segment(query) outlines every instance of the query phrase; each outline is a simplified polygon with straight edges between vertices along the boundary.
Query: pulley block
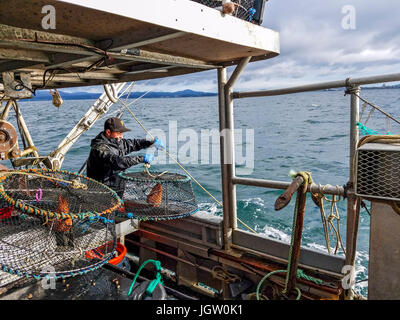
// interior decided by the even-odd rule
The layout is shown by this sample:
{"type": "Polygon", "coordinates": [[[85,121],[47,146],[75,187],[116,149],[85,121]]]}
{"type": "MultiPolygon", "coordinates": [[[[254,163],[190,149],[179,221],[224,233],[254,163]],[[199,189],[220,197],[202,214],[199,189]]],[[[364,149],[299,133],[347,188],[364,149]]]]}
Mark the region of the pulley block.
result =
{"type": "Polygon", "coordinates": [[[18,136],[16,131],[12,124],[4,120],[0,120],[0,160],[4,160],[12,158],[16,158],[20,156],[21,152],[18,148],[18,136]]]}

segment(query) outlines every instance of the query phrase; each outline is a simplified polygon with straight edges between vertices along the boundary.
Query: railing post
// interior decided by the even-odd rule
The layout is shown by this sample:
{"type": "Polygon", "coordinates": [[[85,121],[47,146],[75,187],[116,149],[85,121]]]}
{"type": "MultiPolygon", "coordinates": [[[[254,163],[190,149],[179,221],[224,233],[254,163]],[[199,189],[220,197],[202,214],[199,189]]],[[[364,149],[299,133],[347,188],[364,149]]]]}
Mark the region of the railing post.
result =
{"type": "Polygon", "coordinates": [[[232,240],[232,230],[230,222],[229,207],[228,185],[228,181],[227,166],[225,159],[226,149],[227,148],[225,136],[226,125],[225,114],[225,88],[227,75],[226,74],[226,68],[221,68],[217,70],[218,74],[218,85],[219,119],[220,141],[220,155],[221,171],[222,193],[223,205],[224,239],[224,244],[225,250],[229,250],[232,240]]]}
{"type": "Polygon", "coordinates": [[[351,97],[350,123],[350,160],[349,158],[350,164],[350,171],[349,178],[352,183],[354,183],[355,172],[354,171],[354,157],[356,152],[357,144],[359,139],[359,135],[357,125],[359,121],[359,98],[356,96],[360,94],[360,86],[355,86],[350,89],[351,97]]]}
{"type": "Polygon", "coordinates": [[[235,175],[235,156],[234,133],[233,88],[234,84],[252,57],[246,57],[240,62],[230,77],[228,81],[226,81],[226,69],[224,68],[218,71],[218,80],[220,112],[221,156],[221,163],[223,192],[224,224],[225,250],[229,250],[232,243],[232,230],[237,229],[237,217],[236,194],[236,186],[233,182],[235,175]]]}
{"type": "Polygon", "coordinates": [[[230,222],[233,230],[237,229],[237,214],[236,191],[236,185],[232,182],[236,175],[235,164],[235,154],[234,131],[234,118],[233,95],[233,87],[236,82],[247,65],[250,61],[252,57],[246,57],[241,60],[225,85],[225,112],[226,132],[227,152],[225,155],[225,160],[227,164],[228,186],[229,206],[230,222]]]}
{"type": "Polygon", "coordinates": [[[356,248],[359,211],[357,208],[357,199],[354,193],[355,174],[354,161],[356,153],[357,144],[359,139],[357,124],[359,120],[359,99],[355,94],[359,95],[360,91],[360,86],[354,86],[347,89],[351,95],[350,118],[350,147],[349,154],[350,152],[349,167],[350,167],[349,174],[349,189],[347,192],[348,199],[347,200],[347,218],[346,241],[346,265],[354,266],[355,262],[356,248]]]}
{"type": "Polygon", "coordinates": [[[225,89],[225,122],[226,120],[225,134],[226,150],[225,157],[224,161],[225,161],[227,170],[228,190],[228,197],[229,205],[228,203],[230,221],[230,225],[232,229],[237,229],[237,216],[236,193],[236,186],[232,182],[232,178],[235,177],[236,170],[235,169],[235,154],[234,131],[234,115],[232,93],[232,87],[228,87],[226,84],[225,89]]]}

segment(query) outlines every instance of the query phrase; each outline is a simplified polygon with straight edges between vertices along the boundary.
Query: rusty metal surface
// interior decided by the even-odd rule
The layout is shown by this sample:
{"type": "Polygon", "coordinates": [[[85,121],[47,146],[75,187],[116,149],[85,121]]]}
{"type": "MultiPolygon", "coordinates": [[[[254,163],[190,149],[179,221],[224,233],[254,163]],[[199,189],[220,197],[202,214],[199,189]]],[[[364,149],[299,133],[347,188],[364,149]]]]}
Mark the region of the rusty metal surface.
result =
{"type": "Polygon", "coordinates": [[[9,153],[14,149],[18,154],[18,137],[17,133],[15,129],[10,123],[6,121],[0,120],[0,159],[3,160],[14,156],[11,154],[10,156],[9,153]]]}
{"type": "Polygon", "coordinates": [[[299,176],[297,176],[283,194],[279,196],[275,203],[274,207],[276,211],[280,210],[287,206],[289,203],[294,193],[297,191],[304,181],[303,177],[299,176]]]}
{"type": "MultiPolygon", "coordinates": [[[[243,256],[241,257],[235,256],[227,253],[212,249],[210,250],[210,254],[229,260],[233,261],[240,264],[244,266],[249,266],[253,268],[257,269],[263,272],[267,273],[282,269],[282,265],[276,265],[250,257],[243,256]]],[[[322,291],[335,295],[339,295],[341,291],[338,285],[334,287],[333,282],[327,283],[326,281],[325,285],[318,285],[310,281],[303,279],[298,279],[298,282],[312,288],[320,289],[322,291]]],[[[286,275],[282,273],[282,278],[286,275]]]]}
{"type": "Polygon", "coordinates": [[[297,193],[297,197],[296,201],[297,203],[295,215],[296,215],[296,220],[294,233],[290,258],[290,264],[287,277],[288,280],[286,289],[289,294],[296,286],[297,278],[297,272],[299,263],[302,235],[304,220],[306,203],[307,193],[307,188],[305,185],[301,185],[301,186],[297,193]]]}

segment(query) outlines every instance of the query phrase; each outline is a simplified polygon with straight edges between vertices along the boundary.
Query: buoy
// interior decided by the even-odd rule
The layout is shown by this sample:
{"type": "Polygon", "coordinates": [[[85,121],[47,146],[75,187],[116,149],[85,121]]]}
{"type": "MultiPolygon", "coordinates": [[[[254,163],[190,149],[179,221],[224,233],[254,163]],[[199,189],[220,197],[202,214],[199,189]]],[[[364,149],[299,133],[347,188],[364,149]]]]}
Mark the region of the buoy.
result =
{"type": "Polygon", "coordinates": [[[53,89],[55,90],[49,90],[50,94],[51,94],[53,99],[52,101],[54,106],[58,108],[63,104],[63,100],[60,95],[57,89],[53,89]]]}
{"type": "Polygon", "coordinates": [[[108,263],[112,264],[113,265],[117,265],[122,262],[127,252],[127,248],[122,244],[119,242],[118,241],[116,248],[116,250],[118,254],[118,256],[108,261],[108,263]]]}
{"type": "Polygon", "coordinates": [[[234,12],[235,8],[235,7],[234,3],[233,3],[229,1],[230,2],[225,2],[222,6],[222,12],[225,14],[232,14],[234,12]]]}

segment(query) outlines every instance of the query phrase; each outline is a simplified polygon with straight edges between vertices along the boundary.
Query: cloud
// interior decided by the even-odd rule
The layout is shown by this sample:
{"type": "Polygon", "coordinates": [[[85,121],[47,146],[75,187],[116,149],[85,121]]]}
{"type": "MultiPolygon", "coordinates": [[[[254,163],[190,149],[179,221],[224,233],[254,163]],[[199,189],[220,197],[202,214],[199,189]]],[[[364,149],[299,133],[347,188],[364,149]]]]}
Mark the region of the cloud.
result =
{"type": "Polygon", "coordinates": [[[241,78],[249,79],[252,73],[258,80],[251,80],[250,84],[244,81],[238,82],[239,90],[250,87],[254,90],[265,88],[266,84],[272,89],[280,86],[301,85],[321,81],[339,80],[349,77],[369,76],[384,73],[393,73],[400,62],[400,37],[398,31],[400,27],[400,21],[394,13],[400,9],[400,2],[389,0],[383,4],[370,0],[354,1],[328,0],[323,2],[316,0],[304,0],[300,2],[293,0],[278,1],[270,0],[267,4],[263,26],[276,30],[280,33],[281,45],[281,55],[271,60],[254,63],[249,65],[241,78]],[[342,10],[345,5],[354,7],[355,17],[355,29],[349,29],[343,28],[343,21],[346,16],[342,10]]]}
{"type": "MultiPolygon", "coordinates": [[[[400,7],[399,0],[386,0],[382,2],[374,0],[269,0],[266,4],[263,26],[278,31],[280,35],[281,49],[281,54],[273,59],[255,62],[248,65],[236,85],[234,90],[255,90],[300,85],[322,81],[340,80],[349,77],[363,77],[396,72],[400,64],[400,22],[398,18],[400,7]],[[355,11],[355,29],[347,29],[343,27],[343,22],[347,17],[348,12],[342,10],[346,6],[351,6],[355,11]]],[[[176,91],[186,89],[217,92],[217,73],[213,70],[190,75],[178,76],[167,79],[137,82],[135,90],[140,91],[154,90],[159,91],[176,91]]],[[[228,70],[228,76],[234,70],[231,66],[228,70]]]]}

